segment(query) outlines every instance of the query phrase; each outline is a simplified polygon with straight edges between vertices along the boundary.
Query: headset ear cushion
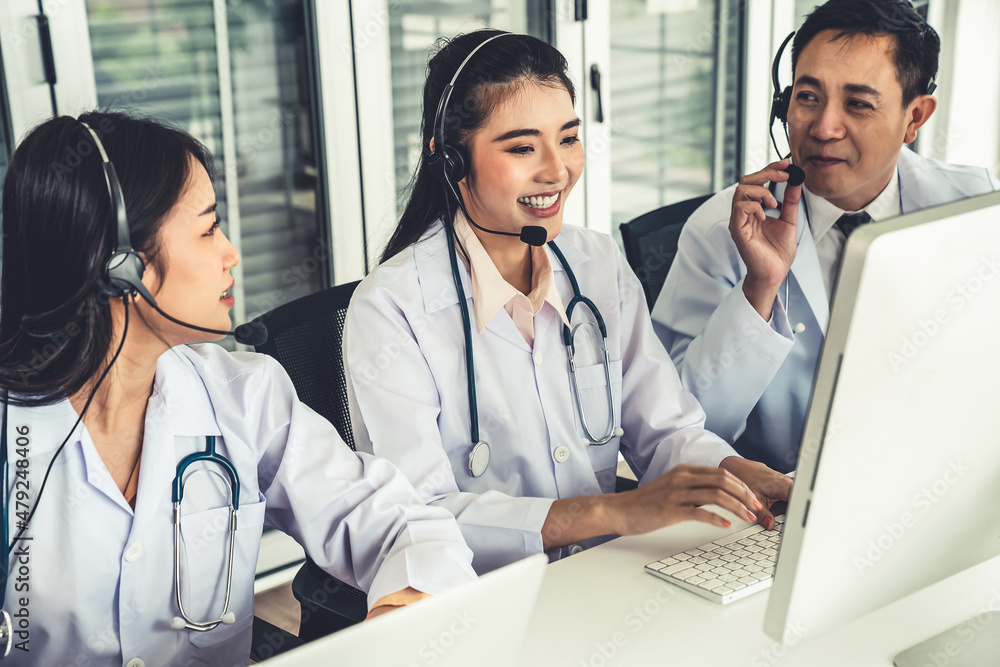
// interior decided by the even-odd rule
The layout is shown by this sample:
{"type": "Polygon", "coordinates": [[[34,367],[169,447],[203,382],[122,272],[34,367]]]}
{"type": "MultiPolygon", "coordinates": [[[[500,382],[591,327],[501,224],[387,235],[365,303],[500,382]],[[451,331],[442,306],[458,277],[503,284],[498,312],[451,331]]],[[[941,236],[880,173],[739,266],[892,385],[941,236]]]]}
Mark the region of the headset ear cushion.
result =
{"type": "Polygon", "coordinates": [[[101,290],[110,297],[122,297],[139,292],[145,291],[141,284],[141,280],[145,267],[143,260],[133,249],[122,252],[117,252],[109,259],[104,273],[99,283],[101,290]]]}
{"type": "Polygon", "coordinates": [[[467,157],[463,148],[452,144],[445,144],[445,154],[444,159],[446,163],[445,172],[448,179],[455,185],[467,175],[468,167],[468,162],[467,157]]]}
{"type": "Polygon", "coordinates": [[[773,104],[772,115],[783,123],[787,123],[792,88],[789,86],[779,93],[776,93],[773,104]]]}
{"type": "Polygon", "coordinates": [[[435,179],[443,186],[448,186],[447,175],[447,166],[445,156],[437,151],[434,151],[428,154],[426,164],[428,170],[435,179]]]}

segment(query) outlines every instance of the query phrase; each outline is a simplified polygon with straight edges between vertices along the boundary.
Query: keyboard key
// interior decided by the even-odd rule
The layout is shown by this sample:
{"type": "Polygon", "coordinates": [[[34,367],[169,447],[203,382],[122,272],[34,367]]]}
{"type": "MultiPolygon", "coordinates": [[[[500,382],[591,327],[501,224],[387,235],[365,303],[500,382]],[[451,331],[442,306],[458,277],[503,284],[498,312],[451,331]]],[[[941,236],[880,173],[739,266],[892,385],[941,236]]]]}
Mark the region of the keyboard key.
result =
{"type": "Polygon", "coordinates": [[[761,580],[752,576],[739,577],[738,581],[748,586],[757,583],[761,580]]]}
{"type": "Polygon", "coordinates": [[[684,553],[679,553],[672,557],[678,560],[687,560],[691,557],[688,554],[684,553]]]}
{"type": "Polygon", "coordinates": [[[699,556],[695,556],[690,558],[687,562],[693,565],[699,565],[708,561],[704,558],[699,556]]]}
{"type": "Polygon", "coordinates": [[[672,565],[675,565],[681,562],[675,558],[671,557],[671,558],[664,559],[658,562],[663,565],[661,566],[668,567],[672,565]]]}
{"type": "Polygon", "coordinates": [[[698,586],[710,591],[724,584],[721,580],[712,578],[708,580],[698,586]]]}
{"type": "Polygon", "coordinates": [[[721,574],[718,578],[724,582],[729,583],[736,581],[738,578],[730,574],[721,574]]]}
{"type": "Polygon", "coordinates": [[[697,575],[701,574],[701,571],[696,569],[692,567],[672,575],[676,578],[682,580],[686,580],[697,575]]]}
{"type": "Polygon", "coordinates": [[[700,585],[707,580],[702,577],[698,576],[694,576],[686,580],[686,583],[693,585],[700,585]]]}
{"type": "Polygon", "coordinates": [[[702,549],[696,548],[692,549],[691,549],[686,552],[687,553],[693,556],[700,556],[705,553],[702,549]]]}
{"type": "Polygon", "coordinates": [[[690,566],[685,562],[681,562],[670,566],[663,567],[658,571],[662,574],[671,576],[676,573],[688,569],[690,566]]]}
{"type": "Polygon", "coordinates": [[[746,584],[738,581],[729,582],[729,586],[735,591],[742,590],[740,589],[746,588],[746,584]]]}
{"type": "Polygon", "coordinates": [[[706,563],[704,563],[699,565],[695,566],[696,569],[700,571],[707,572],[713,570],[713,568],[710,564],[706,563]]]}
{"type": "Polygon", "coordinates": [[[727,586],[723,585],[711,590],[712,592],[720,595],[726,595],[734,592],[733,589],[727,586]]]}

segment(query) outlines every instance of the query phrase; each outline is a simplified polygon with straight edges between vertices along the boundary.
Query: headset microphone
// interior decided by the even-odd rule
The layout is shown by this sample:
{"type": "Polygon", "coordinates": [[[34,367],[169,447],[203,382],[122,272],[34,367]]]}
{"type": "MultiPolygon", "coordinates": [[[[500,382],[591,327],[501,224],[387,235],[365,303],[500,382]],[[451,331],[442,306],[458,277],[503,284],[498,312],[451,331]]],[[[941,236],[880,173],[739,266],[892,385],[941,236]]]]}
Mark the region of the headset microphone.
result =
{"type": "Polygon", "coordinates": [[[800,186],[805,180],[805,173],[803,169],[797,165],[793,164],[790,164],[782,170],[789,174],[789,178],[787,182],[787,186],[800,186]]]}
{"type": "Polygon", "coordinates": [[[492,234],[517,237],[526,244],[538,247],[543,246],[546,242],[548,233],[545,227],[534,225],[527,225],[521,228],[520,232],[506,232],[488,229],[478,224],[470,217],[466,215],[467,220],[475,227],[484,232],[492,234]]]}
{"type": "Polygon", "coordinates": [[[203,332],[225,336],[233,336],[238,343],[250,346],[257,347],[264,344],[268,338],[268,330],[262,322],[256,320],[238,326],[232,331],[208,328],[188,323],[173,317],[161,309],[155,301],[147,299],[147,303],[165,318],[174,323],[184,327],[203,332]]]}

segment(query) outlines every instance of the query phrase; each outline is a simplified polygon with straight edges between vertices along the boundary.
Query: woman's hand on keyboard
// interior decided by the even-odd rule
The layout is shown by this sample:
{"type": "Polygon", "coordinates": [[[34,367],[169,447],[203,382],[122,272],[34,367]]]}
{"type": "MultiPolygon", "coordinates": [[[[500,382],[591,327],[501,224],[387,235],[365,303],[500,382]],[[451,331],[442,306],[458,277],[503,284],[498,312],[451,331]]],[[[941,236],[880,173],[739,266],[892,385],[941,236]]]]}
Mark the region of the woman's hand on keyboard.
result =
{"type": "Polygon", "coordinates": [[[746,484],[731,473],[721,468],[685,465],[680,465],[635,490],[607,496],[614,521],[615,533],[621,535],[641,534],[685,520],[695,520],[726,528],[732,523],[721,516],[701,507],[711,504],[724,508],[749,521],[758,520],[750,509],[759,510],[763,507],[746,484]]]}
{"type": "Polygon", "coordinates": [[[792,483],[791,478],[776,471],[761,463],[734,456],[723,459],[719,467],[730,472],[743,481],[751,490],[764,506],[757,513],[757,521],[768,530],[774,529],[774,518],[770,510],[777,501],[788,501],[792,483]]]}

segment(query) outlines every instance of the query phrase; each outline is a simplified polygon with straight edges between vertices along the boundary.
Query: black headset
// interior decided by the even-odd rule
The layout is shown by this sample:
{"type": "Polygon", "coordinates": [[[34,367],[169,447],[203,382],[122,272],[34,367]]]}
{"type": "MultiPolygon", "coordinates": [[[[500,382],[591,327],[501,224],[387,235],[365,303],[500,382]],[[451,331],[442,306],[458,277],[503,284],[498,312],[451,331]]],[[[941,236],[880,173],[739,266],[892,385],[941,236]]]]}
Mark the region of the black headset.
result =
{"type": "MultiPolygon", "coordinates": [[[[771,137],[776,153],[780,156],[781,152],[778,148],[773,132],[774,120],[781,120],[787,137],[787,127],[789,110],[792,91],[792,86],[781,88],[779,80],[779,69],[781,58],[786,47],[796,34],[793,30],[784,40],[780,46],[772,63],[772,75],[773,93],[769,125],[771,137]]],[[[926,94],[932,95],[937,87],[935,79],[932,75],[928,83],[926,94]]],[[[934,31],[933,27],[927,26],[929,30],[934,31]]]]}
{"type": "Polygon", "coordinates": [[[107,187],[112,216],[115,222],[117,236],[114,250],[104,267],[98,282],[101,291],[109,296],[118,298],[138,294],[151,303],[155,301],[141,281],[145,268],[145,263],[137,251],[132,247],[123,192],[115,170],[97,133],[85,121],[78,121],[89,134],[102,160],[102,167],[107,187]]]}
{"type": "MultiPolygon", "coordinates": [[[[434,147],[427,159],[427,167],[444,190],[446,199],[454,199],[471,225],[487,233],[503,236],[519,237],[522,242],[532,246],[541,246],[545,244],[547,233],[544,227],[536,225],[526,225],[518,232],[505,232],[486,228],[477,223],[468,212],[458,191],[457,185],[468,173],[471,160],[463,147],[445,142],[445,130],[447,115],[447,108],[457,80],[464,68],[477,52],[492,41],[505,36],[516,36],[517,33],[501,32],[486,39],[474,48],[464,59],[441,95],[436,111],[433,126],[434,147]]],[[[451,210],[446,210],[447,220],[451,221],[451,210]]]]}
{"type": "Polygon", "coordinates": [[[100,155],[116,231],[115,247],[98,280],[98,285],[101,292],[112,298],[125,298],[138,295],[162,316],[175,324],[199,331],[227,336],[232,335],[239,343],[256,346],[264,345],[268,335],[266,326],[257,320],[239,326],[233,331],[220,330],[204,327],[179,320],[161,309],[142,281],[145,265],[141,255],[132,247],[123,192],[115,170],[97,133],[84,121],[78,120],[91,137],[100,155]]]}
{"type": "Polygon", "coordinates": [[[781,120],[787,137],[787,120],[792,90],[791,85],[782,89],[779,82],[779,69],[781,58],[786,47],[796,34],[793,30],[784,40],[778,50],[772,64],[772,75],[773,93],[769,124],[770,134],[776,153],[780,156],[781,152],[778,148],[773,129],[775,120],[781,120]]]}
{"type": "Polygon", "coordinates": [[[432,130],[434,142],[434,147],[427,160],[427,165],[431,172],[442,184],[446,190],[451,190],[458,199],[455,185],[467,175],[470,161],[463,147],[445,142],[445,130],[447,115],[447,108],[456,83],[463,69],[479,50],[492,41],[516,33],[501,32],[483,41],[472,50],[462,62],[441,95],[436,111],[432,130]]]}

